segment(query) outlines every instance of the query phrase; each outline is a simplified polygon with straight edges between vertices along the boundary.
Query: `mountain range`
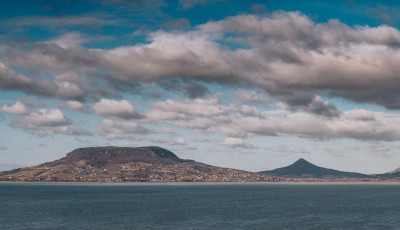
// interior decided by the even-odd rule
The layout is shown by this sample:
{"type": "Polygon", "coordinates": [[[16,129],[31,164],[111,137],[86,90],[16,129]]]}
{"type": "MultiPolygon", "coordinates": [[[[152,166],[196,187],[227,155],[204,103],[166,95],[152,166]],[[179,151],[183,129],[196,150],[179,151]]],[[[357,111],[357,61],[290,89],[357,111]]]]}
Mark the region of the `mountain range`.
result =
{"type": "Polygon", "coordinates": [[[347,172],[320,167],[309,162],[302,158],[288,166],[272,170],[262,171],[257,173],[234,169],[218,167],[190,160],[182,159],[169,150],[154,146],[136,148],[107,146],[108,147],[99,147],[79,148],[69,153],[61,159],[35,166],[15,169],[8,171],[0,172],[0,181],[16,181],[27,182],[40,181],[63,182],[260,182],[285,181],[400,181],[400,168],[387,173],[370,175],[353,172],[347,172]]]}

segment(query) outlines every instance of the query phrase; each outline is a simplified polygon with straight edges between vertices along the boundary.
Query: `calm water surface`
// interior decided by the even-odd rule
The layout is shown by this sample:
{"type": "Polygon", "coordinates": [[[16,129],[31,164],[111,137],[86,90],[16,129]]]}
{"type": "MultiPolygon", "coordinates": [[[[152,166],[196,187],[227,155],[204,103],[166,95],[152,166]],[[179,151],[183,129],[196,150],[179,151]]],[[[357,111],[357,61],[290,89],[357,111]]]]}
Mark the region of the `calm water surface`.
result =
{"type": "Polygon", "coordinates": [[[400,229],[400,184],[207,184],[105,184],[68,184],[0,183],[0,229],[193,229],[400,229]]]}

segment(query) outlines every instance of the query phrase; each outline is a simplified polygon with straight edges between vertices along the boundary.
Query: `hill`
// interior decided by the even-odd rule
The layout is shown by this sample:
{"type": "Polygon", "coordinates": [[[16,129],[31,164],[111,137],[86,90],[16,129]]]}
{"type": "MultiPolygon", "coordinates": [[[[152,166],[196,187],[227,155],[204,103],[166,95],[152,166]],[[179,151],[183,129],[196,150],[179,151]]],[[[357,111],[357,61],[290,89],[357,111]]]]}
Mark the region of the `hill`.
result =
{"type": "Polygon", "coordinates": [[[36,166],[17,169],[0,173],[0,181],[26,181],[30,182],[35,181],[70,182],[244,182],[267,181],[273,180],[270,176],[263,174],[255,173],[239,170],[217,167],[189,160],[185,160],[180,158],[171,151],[156,146],[132,148],[107,146],[109,147],[100,147],[82,148],[74,150],[61,159],[36,166]]]}
{"type": "Polygon", "coordinates": [[[332,169],[325,168],[317,166],[309,162],[302,158],[292,164],[288,166],[271,170],[259,172],[261,173],[270,175],[275,176],[289,178],[327,178],[325,179],[334,178],[370,178],[371,176],[364,174],[352,172],[345,172],[332,169]]]}
{"type": "Polygon", "coordinates": [[[378,179],[381,180],[396,180],[396,182],[399,178],[400,180],[400,168],[398,168],[394,170],[386,173],[380,174],[374,174],[373,176],[378,179]]]}

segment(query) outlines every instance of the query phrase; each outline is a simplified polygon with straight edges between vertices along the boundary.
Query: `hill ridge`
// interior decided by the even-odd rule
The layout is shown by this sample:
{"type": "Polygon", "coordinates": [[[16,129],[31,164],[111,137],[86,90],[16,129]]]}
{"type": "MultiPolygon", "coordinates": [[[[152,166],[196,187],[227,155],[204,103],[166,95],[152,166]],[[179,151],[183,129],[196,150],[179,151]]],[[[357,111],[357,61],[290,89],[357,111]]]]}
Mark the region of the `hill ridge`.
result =
{"type": "Polygon", "coordinates": [[[284,177],[303,178],[370,178],[370,175],[353,172],[348,172],[342,171],[321,167],[311,163],[303,158],[301,158],[296,161],[290,165],[272,170],[261,171],[260,173],[276,176],[284,177]]]}
{"type": "Polygon", "coordinates": [[[79,148],[67,153],[65,157],[36,166],[23,168],[0,173],[0,181],[51,181],[74,182],[246,182],[271,181],[272,177],[262,174],[233,169],[217,167],[194,161],[181,159],[174,153],[166,149],[157,146],[137,147],[127,147],[106,146],[102,147],[97,147],[79,148]]]}

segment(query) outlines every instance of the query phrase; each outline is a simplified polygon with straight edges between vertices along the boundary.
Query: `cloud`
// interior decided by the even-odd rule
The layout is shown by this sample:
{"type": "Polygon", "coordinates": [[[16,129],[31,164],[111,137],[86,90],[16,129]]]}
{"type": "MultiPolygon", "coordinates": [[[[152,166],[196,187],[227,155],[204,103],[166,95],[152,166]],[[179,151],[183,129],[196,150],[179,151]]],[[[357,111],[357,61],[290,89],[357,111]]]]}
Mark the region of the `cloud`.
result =
{"type": "Polygon", "coordinates": [[[149,140],[152,142],[160,143],[164,143],[175,146],[176,145],[186,145],[186,144],[185,140],[181,137],[179,137],[174,139],[158,138],[150,138],[149,140]]]}
{"type": "Polygon", "coordinates": [[[262,14],[268,12],[268,8],[265,5],[261,4],[255,4],[257,3],[253,4],[250,7],[251,11],[256,14],[262,14]]]}
{"type": "Polygon", "coordinates": [[[174,139],[171,144],[172,145],[185,145],[186,144],[185,140],[181,137],[174,139]]]}
{"type": "Polygon", "coordinates": [[[262,118],[258,117],[237,117],[230,123],[226,123],[219,128],[221,133],[225,133],[225,135],[232,135],[239,136],[253,134],[253,135],[270,136],[278,135],[281,136],[296,136],[304,138],[319,139],[328,139],[345,138],[363,140],[367,141],[372,140],[393,141],[400,140],[400,129],[392,125],[400,122],[400,118],[391,114],[387,114],[357,109],[344,112],[338,117],[334,118],[326,118],[322,116],[317,116],[307,113],[302,112],[276,111],[265,111],[262,118]]]}
{"type": "Polygon", "coordinates": [[[205,143],[206,142],[210,142],[209,138],[205,137],[198,137],[198,139],[197,137],[195,141],[198,142],[205,143]]]}
{"type": "Polygon", "coordinates": [[[173,117],[174,115],[193,116],[209,116],[220,115],[225,113],[220,107],[218,99],[214,98],[209,98],[205,99],[168,99],[164,101],[153,102],[152,105],[156,110],[150,110],[147,114],[150,119],[159,117],[160,119],[164,118],[163,114],[164,115],[170,115],[173,117]]]}
{"type": "Polygon", "coordinates": [[[170,33],[159,31],[149,34],[149,38],[152,42],[150,44],[127,47],[120,47],[106,51],[100,51],[103,59],[103,66],[114,72],[114,71],[119,73],[114,80],[118,80],[124,82],[131,81],[134,79],[144,81],[152,81],[165,78],[174,78],[208,80],[213,81],[226,76],[231,76],[231,68],[225,61],[219,48],[218,44],[205,39],[200,33],[182,33],[174,32],[170,33]]]}
{"type": "Polygon", "coordinates": [[[331,20],[325,23],[316,23],[300,12],[290,12],[278,11],[267,15],[258,15],[244,14],[206,23],[195,27],[191,31],[177,32],[156,31],[148,34],[148,43],[117,47],[112,49],[90,49],[38,42],[22,45],[6,46],[0,50],[0,61],[9,66],[19,68],[42,68],[48,71],[60,72],[77,71],[88,76],[98,76],[99,81],[85,87],[81,85],[67,85],[61,81],[43,81],[49,86],[41,87],[30,79],[1,67],[1,77],[7,83],[0,83],[0,87],[7,89],[16,89],[44,96],[82,101],[89,94],[96,94],[95,87],[115,96],[119,95],[118,89],[131,84],[155,82],[172,79],[180,79],[180,85],[174,89],[169,85],[164,83],[164,88],[179,91],[191,98],[205,96],[208,90],[201,86],[201,82],[207,82],[256,88],[295,110],[301,110],[325,116],[337,116],[339,112],[332,103],[319,101],[317,96],[324,95],[343,98],[360,103],[373,103],[392,109],[400,109],[400,74],[399,59],[400,31],[393,27],[383,25],[375,27],[365,26],[349,26],[336,20],[331,20]],[[238,44],[243,48],[231,49],[226,43],[238,44]],[[72,89],[79,94],[66,94],[72,89]],[[111,86],[107,90],[100,85],[111,86]],[[11,74],[19,77],[5,77],[11,74]]]}
{"type": "Polygon", "coordinates": [[[82,81],[81,77],[74,72],[75,71],[71,71],[55,76],[55,79],[59,81],[72,82],[80,82],[82,81]]]}
{"type": "Polygon", "coordinates": [[[159,86],[168,91],[178,92],[182,92],[185,95],[190,98],[196,98],[203,97],[209,94],[210,94],[210,90],[205,86],[204,85],[194,81],[189,80],[184,82],[180,81],[177,79],[169,79],[167,80],[163,80],[158,83],[159,86]]]}
{"type": "Polygon", "coordinates": [[[0,53],[0,57],[2,57],[4,63],[10,66],[20,66],[24,68],[40,68],[37,70],[47,71],[51,71],[55,73],[74,71],[78,71],[82,72],[89,71],[93,74],[96,69],[101,66],[101,58],[95,51],[78,46],[68,46],[66,45],[63,47],[55,43],[53,38],[52,40],[41,42],[22,41],[12,42],[7,42],[0,53]]]}
{"type": "Polygon", "coordinates": [[[59,17],[37,16],[29,16],[27,17],[17,17],[8,19],[4,19],[0,21],[0,25],[4,27],[21,27],[32,26],[49,27],[84,26],[95,26],[112,25],[116,25],[118,21],[112,20],[105,20],[104,18],[100,18],[87,16],[67,16],[59,17]]]}
{"type": "Polygon", "coordinates": [[[72,121],[65,117],[61,110],[57,109],[51,109],[43,108],[34,111],[26,115],[20,117],[13,120],[11,124],[14,127],[20,128],[30,133],[40,135],[51,135],[55,134],[76,135],[91,135],[91,133],[85,129],[73,127],[72,125],[72,121]]]}
{"type": "Polygon", "coordinates": [[[12,70],[2,63],[0,61],[0,89],[9,90],[19,90],[30,94],[34,94],[42,96],[50,97],[54,97],[66,99],[71,99],[82,100],[86,97],[86,93],[85,89],[81,86],[77,84],[69,82],[64,81],[44,80],[34,80],[30,78],[24,76],[12,70]]]}
{"type": "Polygon", "coordinates": [[[2,111],[11,114],[21,115],[29,113],[29,109],[27,105],[20,101],[18,101],[13,105],[9,106],[7,105],[3,105],[0,109],[2,111]]]}
{"type": "Polygon", "coordinates": [[[311,99],[308,103],[304,102],[304,100],[300,100],[300,104],[298,101],[291,101],[286,103],[280,103],[279,105],[286,109],[295,110],[300,110],[319,115],[327,117],[337,117],[340,115],[341,111],[333,104],[329,102],[325,101],[324,102],[320,96],[315,96],[315,97],[311,99]]]}
{"type": "Polygon", "coordinates": [[[130,103],[126,100],[117,101],[115,100],[103,99],[98,102],[92,106],[92,108],[96,114],[104,116],[109,116],[124,119],[135,119],[140,118],[143,116],[142,115],[138,113],[131,103],[130,103]]]}
{"type": "Polygon", "coordinates": [[[282,156],[283,154],[287,155],[298,154],[307,154],[311,152],[301,147],[299,148],[291,148],[285,145],[276,145],[278,146],[265,147],[264,149],[270,152],[272,152],[272,154],[274,154],[279,153],[276,155],[282,156]]]}
{"type": "Polygon", "coordinates": [[[241,104],[258,104],[262,103],[266,105],[273,105],[273,101],[270,99],[266,97],[264,93],[256,90],[249,90],[239,89],[235,92],[234,96],[236,100],[237,101],[241,104]]]}
{"type": "Polygon", "coordinates": [[[250,143],[245,143],[242,138],[229,137],[225,139],[224,140],[221,144],[232,148],[256,148],[255,145],[254,145],[250,143]]]}
{"type": "Polygon", "coordinates": [[[1,89],[5,89],[14,90],[20,88],[24,88],[31,85],[33,81],[30,79],[20,74],[19,74],[12,70],[8,68],[5,64],[0,62],[0,87],[1,89]]]}
{"type": "Polygon", "coordinates": [[[183,9],[189,9],[195,7],[197,5],[203,5],[215,3],[223,0],[179,0],[179,3],[183,9]]]}
{"type": "Polygon", "coordinates": [[[98,131],[100,134],[108,139],[140,139],[141,136],[150,133],[150,130],[149,130],[145,128],[141,125],[131,120],[111,119],[104,119],[101,123],[100,128],[99,126],[98,131]]]}
{"type": "Polygon", "coordinates": [[[333,116],[323,116],[306,111],[286,110],[273,110],[261,111],[254,107],[229,104],[225,106],[223,111],[217,110],[218,100],[211,98],[207,99],[196,99],[174,100],[170,99],[163,101],[153,103],[154,108],[146,112],[146,118],[140,121],[145,123],[152,122],[157,122],[190,129],[202,133],[214,133],[233,138],[256,136],[296,136],[301,138],[305,138],[318,140],[325,139],[337,139],[344,138],[368,141],[395,141],[400,140],[400,117],[396,114],[375,112],[361,109],[356,109],[348,111],[343,111],[333,116]]]}
{"type": "Polygon", "coordinates": [[[76,110],[82,110],[84,109],[84,105],[80,102],[76,101],[67,101],[66,103],[69,108],[76,110]]]}
{"type": "Polygon", "coordinates": [[[396,49],[400,42],[400,32],[394,28],[387,26],[372,27],[362,26],[350,27],[335,20],[324,23],[316,24],[306,16],[295,12],[277,12],[266,17],[243,15],[233,17],[199,26],[198,30],[181,33],[154,32],[150,34],[151,43],[146,45],[116,48],[107,52],[104,57],[110,68],[118,70],[120,81],[140,80],[145,81],[167,78],[195,79],[202,81],[212,81],[224,84],[250,85],[261,89],[273,97],[290,105],[308,105],[317,94],[322,92],[360,102],[375,103],[392,109],[400,107],[397,102],[400,95],[396,86],[400,79],[397,77],[400,70],[394,61],[400,58],[396,49]],[[219,44],[224,42],[227,34],[233,34],[251,48],[232,50],[224,48],[219,44]]]}
{"type": "Polygon", "coordinates": [[[188,19],[184,18],[177,18],[179,19],[175,19],[168,21],[167,21],[161,24],[161,26],[167,29],[186,29],[190,27],[190,23],[188,19]]]}
{"type": "Polygon", "coordinates": [[[380,157],[389,158],[393,157],[393,155],[395,155],[397,151],[397,149],[392,148],[392,147],[380,142],[370,142],[367,151],[368,155],[376,157],[380,157]]]}
{"type": "Polygon", "coordinates": [[[400,18],[400,9],[396,7],[393,7],[393,6],[389,8],[383,5],[377,5],[376,7],[372,7],[366,10],[367,14],[373,17],[374,18],[384,22],[385,23],[389,25],[395,25],[399,22],[400,18]]]}
{"type": "Polygon", "coordinates": [[[48,43],[52,43],[56,44],[61,47],[64,48],[76,47],[80,45],[89,41],[91,40],[87,38],[86,38],[81,34],[77,32],[71,32],[64,34],[57,38],[53,40],[48,41],[48,43]]]}

